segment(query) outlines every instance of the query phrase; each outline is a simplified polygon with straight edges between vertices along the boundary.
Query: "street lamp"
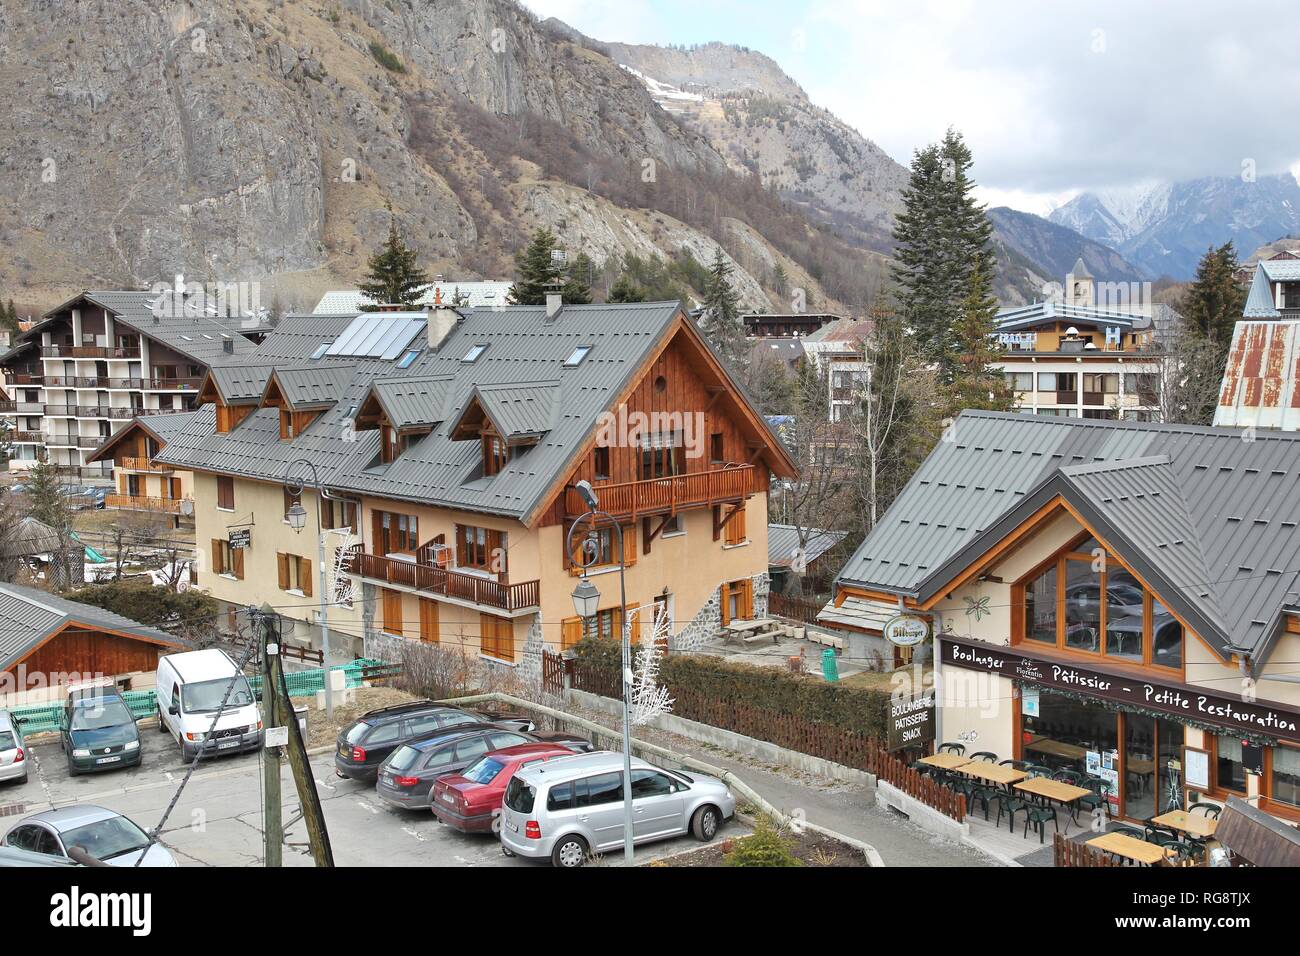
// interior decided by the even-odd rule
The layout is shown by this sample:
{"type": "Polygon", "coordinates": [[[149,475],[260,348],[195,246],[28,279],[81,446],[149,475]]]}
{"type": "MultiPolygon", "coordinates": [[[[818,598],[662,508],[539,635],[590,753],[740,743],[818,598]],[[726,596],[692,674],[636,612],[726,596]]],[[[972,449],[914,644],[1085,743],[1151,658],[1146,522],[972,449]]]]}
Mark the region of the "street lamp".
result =
{"type": "MultiPolygon", "coordinates": [[[[302,465],[311,471],[311,485],[323,500],[342,500],[338,496],[332,495],[321,484],[316,466],[307,458],[301,458],[289,463],[282,486],[295,500],[286,513],[286,520],[295,533],[300,533],[306,524],[308,514],[301,501],[301,495],[308,482],[295,480],[292,476],[297,466],[302,465]]],[[[330,647],[328,613],[326,594],[327,582],[325,556],[326,552],[325,529],[321,527],[318,534],[319,620],[322,636],[322,657],[327,720],[333,724],[333,698],[330,677],[330,647]]]]}
{"type": "Polygon", "coordinates": [[[569,554],[574,555],[575,534],[582,523],[590,519],[592,527],[575,559],[584,573],[572,594],[575,610],[586,621],[595,616],[599,608],[600,594],[585,573],[600,557],[595,531],[597,519],[604,519],[611,523],[616,535],[622,629],[621,642],[623,705],[623,726],[622,730],[624,759],[623,787],[624,809],[624,858],[627,865],[633,865],[633,811],[631,793],[631,668],[630,625],[627,615],[627,606],[622,526],[610,515],[600,510],[598,499],[590,483],[584,480],[577,483],[575,488],[589,510],[573,522],[568,533],[566,546],[569,554]]]}

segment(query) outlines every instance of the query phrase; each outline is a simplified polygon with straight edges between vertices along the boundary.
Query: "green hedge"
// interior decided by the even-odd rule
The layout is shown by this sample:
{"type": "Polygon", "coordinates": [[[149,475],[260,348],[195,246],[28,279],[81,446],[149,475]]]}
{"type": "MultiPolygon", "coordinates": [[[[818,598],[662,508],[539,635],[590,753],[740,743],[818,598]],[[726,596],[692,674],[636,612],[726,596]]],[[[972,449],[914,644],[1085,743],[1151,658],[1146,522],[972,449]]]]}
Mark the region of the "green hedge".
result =
{"type": "MultiPolygon", "coordinates": [[[[722,702],[758,708],[779,716],[833,727],[879,741],[886,737],[890,695],[885,691],[848,687],[806,674],[795,674],[780,668],[742,664],[707,655],[669,654],[664,658],[660,671],[662,681],[683,706],[673,712],[692,720],[692,702],[722,702]]],[[[618,670],[620,656],[619,645],[615,641],[586,639],[574,647],[577,667],[618,670]]]]}

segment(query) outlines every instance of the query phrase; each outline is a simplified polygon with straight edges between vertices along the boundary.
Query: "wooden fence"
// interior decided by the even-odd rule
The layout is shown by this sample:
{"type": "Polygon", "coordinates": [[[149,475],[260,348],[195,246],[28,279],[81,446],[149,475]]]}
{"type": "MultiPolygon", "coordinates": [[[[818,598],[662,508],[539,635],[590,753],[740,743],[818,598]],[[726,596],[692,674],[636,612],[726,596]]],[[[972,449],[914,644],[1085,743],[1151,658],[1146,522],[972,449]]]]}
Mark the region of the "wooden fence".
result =
{"type": "MultiPolygon", "coordinates": [[[[884,749],[880,741],[827,723],[821,723],[732,700],[726,700],[686,688],[670,687],[675,700],[672,710],[674,715],[770,742],[784,748],[811,755],[873,774],[934,809],[961,823],[966,814],[966,797],[911,769],[907,763],[884,749]]],[[[607,697],[620,698],[622,690],[617,670],[576,663],[572,676],[572,687],[607,697]]]]}
{"type": "Polygon", "coordinates": [[[566,671],[572,669],[562,655],[553,652],[548,649],[543,649],[542,656],[542,684],[543,692],[550,695],[559,696],[564,692],[564,678],[566,671]]]}
{"type": "Polygon", "coordinates": [[[791,620],[798,623],[813,624],[817,623],[817,616],[825,603],[800,596],[787,596],[773,591],[768,598],[768,604],[769,614],[791,620]]]}
{"type": "Polygon", "coordinates": [[[1053,845],[1054,863],[1055,867],[1115,867],[1121,865],[1113,856],[1082,843],[1070,840],[1061,834],[1056,832],[1053,845]]]}

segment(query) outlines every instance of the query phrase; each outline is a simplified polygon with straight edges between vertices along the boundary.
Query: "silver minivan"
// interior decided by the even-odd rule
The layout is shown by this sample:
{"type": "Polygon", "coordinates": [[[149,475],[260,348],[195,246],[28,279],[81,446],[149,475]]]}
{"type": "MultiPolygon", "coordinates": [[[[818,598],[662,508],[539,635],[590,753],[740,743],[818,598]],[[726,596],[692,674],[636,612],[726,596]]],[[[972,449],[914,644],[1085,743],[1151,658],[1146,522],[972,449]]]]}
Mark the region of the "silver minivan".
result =
{"type": "MultiPolygon", "coordinates": [[[[505,854],[550,859],[554,865],[567,868],[582,866],[591,855],[620,847],[624,841],[623,754],[605,751],[555,759],[519,770],[509,782],[503,800],[500,836],[505,854]]],[[[631,774],[634,842],[639,844],[691,833],[704,842],[712,840],[723,821],[734,815],[736,801],[722,781],[707,775],[666,770],[633,758],[631,774]]]]}

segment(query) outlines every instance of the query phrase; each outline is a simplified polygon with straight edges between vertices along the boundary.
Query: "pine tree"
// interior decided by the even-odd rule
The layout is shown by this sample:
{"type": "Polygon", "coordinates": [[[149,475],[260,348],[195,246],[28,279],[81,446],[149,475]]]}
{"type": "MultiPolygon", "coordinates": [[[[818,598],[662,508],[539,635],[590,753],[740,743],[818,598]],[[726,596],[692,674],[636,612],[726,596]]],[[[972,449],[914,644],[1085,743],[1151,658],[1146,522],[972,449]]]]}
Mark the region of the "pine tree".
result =
{"type": "Polygon", "coordinates": [[[586,254],[580,252],[575,259],[561,289],[562,297],[565,304],[590,304],[593,298],[591,284],[596,270],[593,262],[586,254]]]}
{"type": "Polygon", "coordinates": [[[552,253],[557,247],[557,237],[548,229],[539,229],[534,234],[528,245],[515,255],[517,277],[509,292],[509,298],[512,303],[524,305],[543,305],[547,294],[553,282],[563,282],[561,265],[553,259],[552,253]]]}
{"type": "Polygon", "coordinates": [[[19,327],[18,321],[18,317],[13,299],[11,297],[6,304],[0,303],[0,329],[17,332],[19,327]]]}
{"type": "Polygon", "coordinates": [[[646,301],[646,291],[634,282],[626,272],[621,272],[611,288],[607,301],[611,303],[629,303],[646,301]]]}
{"type": "Polygon", "coordinates": [[[65,531],[70,527],[71,519],[65,496],[61,492],[61,483],[57,472],[42,448],[38,454],[36,464],[26,472],[27,482],[25,494],[30,504],[30,515],[57,530],[65,531]]]}
{"type": "Polygon", "coordinates": [[[748,364],[749,349],[745,334],[745,328],[739,312],[738,297],[731,285],[731,268],[720,248],[715,248],[715,255],[705,284],[701,328],[710,343],[723,359],[733,373],[743,375],[748,364]]]}
{"type": "Polygon", "coordinates": [[[991,245],[992,225],[973,195],[974,184],[968,175],[974,160],[960,134],[950,128],[942,142],[928,146],[914,154],[908,187],[904,191],[904,212],[897,217],[894,234],[896,250],[893,276],[898,286],[897,298],[907,325],[913,330],[922,355],[939,367],[943,380],[949,383],[958,372],[959,345],[954,327],[966,308],[974,286],[988,279],[988,289],[979,294],[990,300],[995,263],[991,245]]]}
{"type": "Polygon", "coordinates": [[[997,302],[992,293],[992,261],[978,263],[971,276],[967,294],[961,305],[953,330],[956,363],[949,389],[948,415],[955,415],[963,409],[1011,410],[1015,403],[1014,394],[997,364],[999,350],[994,341],[996,325],[997,302]]]}
{"type": "Polygon", "coordinates": [[[416,251],[405,244],[398,231],[395,214],[391,202],[386,204],[390,217],[390,231],[383,248],[369,259],[366,281],[359,283],[359,289],[376,304],[362,307],[368,311],[375,311],[379,305],[392,304],[411,306],[418,304],[422,291],[430,282],[429,277],[418,267],[416,251]]]}
{"type": "Polygon", "coordinates": [[[1208,249],[1200,261],[1192,284],[1182,297],[1178,310],[1193,329],[1202,337],[1212,342],[1225,354],[1230,345],[1235,323],[1241,318],[1248,292],[1236,279],[1235,274],[1239,267],[1238,259],[1233,242],[1229,241],[1220,247],[1208,249]]]}
{"type": "Polygon", "coordinates": [[[770,285],[778,297],[784,300],[788,293],[788,276],[781,262],[778,261],[773,270],[770,285]]]}

